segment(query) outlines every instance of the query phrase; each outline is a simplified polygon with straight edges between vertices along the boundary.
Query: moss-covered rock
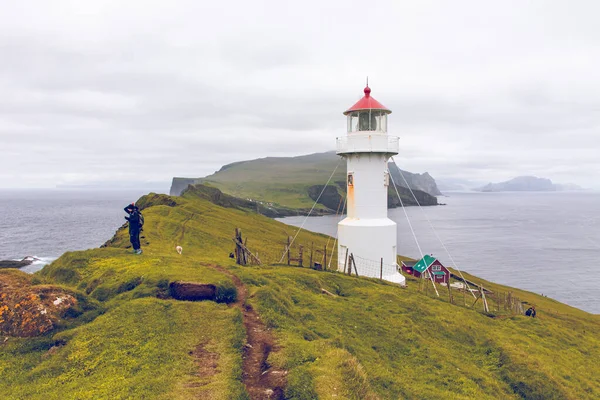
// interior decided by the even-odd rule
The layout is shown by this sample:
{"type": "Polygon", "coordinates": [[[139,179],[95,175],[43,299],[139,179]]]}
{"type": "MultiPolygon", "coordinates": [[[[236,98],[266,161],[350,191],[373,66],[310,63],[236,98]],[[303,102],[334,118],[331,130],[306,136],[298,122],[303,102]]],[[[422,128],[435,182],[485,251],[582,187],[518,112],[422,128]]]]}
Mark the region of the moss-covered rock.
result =
{"type": "Polygon", "coordinates": [[[0,333],[8,336],[21,337],[28,337],[44,335],[58,327],[65,325],[67,321],[78,317],[86,312],[92,311],[98,308],[88,300],[86,296],[71,290],[53,285],[37,284],[34,276],[18,271],[12,270],[10,271],[0,271],[0,333]]]}

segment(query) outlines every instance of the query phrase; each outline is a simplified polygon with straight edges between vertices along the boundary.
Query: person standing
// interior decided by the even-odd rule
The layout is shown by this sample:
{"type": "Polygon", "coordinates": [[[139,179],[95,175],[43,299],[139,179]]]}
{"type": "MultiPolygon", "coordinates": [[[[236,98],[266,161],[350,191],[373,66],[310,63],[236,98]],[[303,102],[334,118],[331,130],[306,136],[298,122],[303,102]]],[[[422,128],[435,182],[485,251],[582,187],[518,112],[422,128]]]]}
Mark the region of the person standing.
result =
{"type": "Polygon", "coordinates": [[[129,224],[129,229],[130,241],[132,245],[134,254],[142,254],[140,242],[140,233],[143,223],[143,217],[142,217],[138,207],[133,203],[130,204],[123,209],[129,215],[125,217],[129,224]]]}

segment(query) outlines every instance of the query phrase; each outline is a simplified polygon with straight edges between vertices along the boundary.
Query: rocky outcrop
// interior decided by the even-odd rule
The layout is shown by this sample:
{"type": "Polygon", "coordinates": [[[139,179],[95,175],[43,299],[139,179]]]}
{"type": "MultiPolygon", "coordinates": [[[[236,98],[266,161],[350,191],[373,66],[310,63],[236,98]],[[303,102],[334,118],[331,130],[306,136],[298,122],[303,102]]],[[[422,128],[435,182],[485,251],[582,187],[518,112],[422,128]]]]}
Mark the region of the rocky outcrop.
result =
{"type": "Polygon", "coordinates": [[[164,194],[150,193],[143,196],[135,203],[141,209],[139,210],[143,210],[152,206],[165,205],[171,207],[175,207],[177,204],[176,200],[172,197],[164,194]]]}
{"type": "Polygon", "coordinates": [[[77,317],[85,310],[91,307],[83,296],[60,287],[49,285],[40,285],[33,276],[16,270],[6,270],[0,273],[0,333],[7,336],[26,337],[41,336],[53,330],[63,320],[77,317]]]}
{"type": "Polygon", "coordinates": [[[408,188],[397,186],[398,193],[402,200],[402,202],[399,200],[394,188],[390,187],[388,190],[388,208],[392,208],[401,207],[402,205],[409,206],[414,206],[418,205],[425,206],[429,206],[438,205],[437,197],[431,195],[422,191],[418,190],[412,190],[412,194],[408,188]]]}
{"type": "Polygon", "coordinates": [[[331,210],[335,211],[342,206],[341,205],[343,198],[339,193],[337,187],[333,185],[329,185],[325,187],[324,185],[313,185],[308,188],[308,194],[310,198],[314,201],[320,200],[317,202],[331,210]]]}
{"type": "Polygon", "coordinates": [[[171,186],[169,195],[174,196],[180,196],[185,189],[190,185],[198,184],[200,179],[194,178],[190,178],[174,177],[171,186]]]}
{"type": "Polygon", "coordinates": [[[388,163],[388,168],[397,186],[404,187],[409,187],[414,190],[418,190],[426,193],[432,196],[439,196],[441,193],[437,186],[436,182],[432,176],[427,172],[421,174],[408,172],[409,171],[400,170],[395,163],[388,163]]]}
{"type": "Polygon", "coordinates": [[[27,256],[21,260],[0,260],[0,269],[9,268],[15,268],[17,269],[25,267],[30,265],[36,260],[40,260],[36,258],[31,256],[27,256]]]}

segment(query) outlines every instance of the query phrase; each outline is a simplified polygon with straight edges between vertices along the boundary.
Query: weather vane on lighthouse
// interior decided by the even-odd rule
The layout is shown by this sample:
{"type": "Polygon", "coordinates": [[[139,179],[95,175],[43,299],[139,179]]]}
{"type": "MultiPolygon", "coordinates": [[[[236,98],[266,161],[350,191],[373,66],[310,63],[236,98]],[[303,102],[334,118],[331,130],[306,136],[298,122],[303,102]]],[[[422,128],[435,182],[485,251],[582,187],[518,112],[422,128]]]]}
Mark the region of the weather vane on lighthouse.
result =
{"type": "Polygon", "coordinates": [[[348,257],[352,255],[358,274],[364,276],[382,278],[389,281],[404,284],[406,279],[397,270],[397,230],[396,223],[387,217],[387,204],[389,180],[388,159],[399,153],[398,137],[387,135],[387,118],[391,111],[372,97],[367,76],[367,84],[364,90],[364,96],[344,113],[347,117],[347,136],[337,138],[337,154],[343,156],[347,162],[347,217],[338,224],[338,269],[342,270],[348,263],[348,257]]]}

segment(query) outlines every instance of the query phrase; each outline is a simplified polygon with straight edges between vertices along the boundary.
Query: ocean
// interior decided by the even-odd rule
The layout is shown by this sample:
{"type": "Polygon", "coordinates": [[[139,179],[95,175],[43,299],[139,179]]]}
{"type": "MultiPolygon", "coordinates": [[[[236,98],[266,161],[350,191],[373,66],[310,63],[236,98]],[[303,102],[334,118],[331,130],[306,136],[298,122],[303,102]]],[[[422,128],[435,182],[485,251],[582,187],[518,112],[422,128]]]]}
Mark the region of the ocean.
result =
{"type": "Polygon", "coordinates": [[[0,260],[21,259],[26,256],[33,256],[40,259],[22,270],[29,272],[35,272],[67,251],[81,250],[98,247],[112,237],[117,229],[125,222],[123,208],[147,192],[140,190],[100,191],[88,190],[84,191],[68,190],[0,190],[0,260]]]}
{"type": "MultiPolygon", "coordinates": [[[[449,257],[430,227],[430,222],[459,268],[491,281],[539,293],[592,313],[599,314],[600,262],[600,192],[506,193],[469,193],[452,193],[439,199],[445,206],[405,208],[422,251],[437,257],[444,263],[451,265],[449,257]]],[[[65,252],[98,247],[110,238],[125,221],[123,207],[146,193],[142,190],[118,191],[0,190],[0,260],[34,256],[42,260],[24,268],[28,272],[35,272],[65,252]]],[[[416,258],[420,255],[402,209],[394,209],[389,212],[391,218],[398,223],[398,252],[416,258]]],[[[335,236],[338,219],[334,216],[309,217],[304,228],[335,236]]],[[[304,221],[304,217],[289,217],[282,219],[285,223],[298,226],[304,221]]]]}
{"type": "MultiPolygon", "coordinates": [[[[432,254],[445,264],[452,265],[450,258],[454,260],[459,268],[487,280],[523,289],[550,297],[570,305],[595,314],[600,314],[600,267],[600,192],[509,192],[497,193],[457,192],[438,199],[445,206],[425,207],[407,207],[406,211],[415,233],[416,238],[424,254],[432,254]]],[[[389,215],[398,225],[398,253],[418,259],[420,254],[403,209],[391,209],[389,215]]],[[[338,219],[334,216],[309,217],[303,228],[335,236],[338,219]]],[[[288,224],[300,226],[305,217],[289,217],[280,220],[288,224]]]]}

